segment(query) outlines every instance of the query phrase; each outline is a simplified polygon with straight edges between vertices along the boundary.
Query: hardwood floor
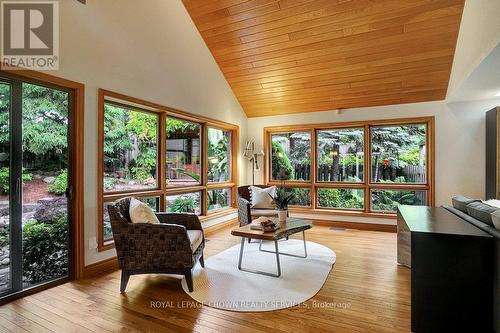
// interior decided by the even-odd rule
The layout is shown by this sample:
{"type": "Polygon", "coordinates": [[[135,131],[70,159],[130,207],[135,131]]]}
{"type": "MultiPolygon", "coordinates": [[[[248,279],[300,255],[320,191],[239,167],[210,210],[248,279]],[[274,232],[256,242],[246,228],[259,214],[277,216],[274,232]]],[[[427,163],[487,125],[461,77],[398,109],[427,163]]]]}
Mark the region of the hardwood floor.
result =
{"type": "MultiPolygon", "coordinates": [[[[131,276],[126,295],[119,294],[120,275],[118,271],[97,278],[74,281],[12,302],[0,307],[0,332],[110,332],[114,331],[131,332],[137,331],[158,332],[376,332],[410,332],[410,269],[396,265],[396,234],[392,233],[344,229],[331,229],[326,226],[314,226],[307,234],[308,239],[330,247],[337,253],[337,261],[321,291],[302,306],[266,313],[237,313],[199,306],[181,290],[179,278],[162,275],[131,276]],[[161,306],[151,306],[154,301],[166,302],[161,306]]],[[[224,228],[208,235],[206,257],[239,243],[239,239],[230,235],[231,228],[224,228]]]]}

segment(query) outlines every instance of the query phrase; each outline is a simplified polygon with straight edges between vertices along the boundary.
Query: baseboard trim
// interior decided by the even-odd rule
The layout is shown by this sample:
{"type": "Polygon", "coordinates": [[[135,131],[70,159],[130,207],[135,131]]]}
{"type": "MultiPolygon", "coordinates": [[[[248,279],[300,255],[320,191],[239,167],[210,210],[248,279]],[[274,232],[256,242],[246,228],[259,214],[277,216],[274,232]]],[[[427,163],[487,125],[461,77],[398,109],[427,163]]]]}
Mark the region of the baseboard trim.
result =
{"type": "Polygon", "coordinates": [[[119,269],[119,265],[118,260],[116,256],[109,258],[102,261],[97,262],[84,267],[83,273],[83,277],[85,278],[97,276],[107,273],[112,272],[119,269]]]}
{"type": "Polygon", "coordinates": [[[318,225],[351,229],[363,230],[368,231],[375,231],[397,233],[397,225],[387,224],[358,222],[342,221],[327,220],[315,219],[308,218],[304,220],[311,220],[314,225],[318,225]]]}
{"type": "Polygon", "coordinates": [[[236,213],[237,213],[238,210],[235,208],[231,207],[229,208],[223,209],[219,211],[215,212],[205,216],[200,216],[199,218],[201,222],[207,221],[222,217],[236,213]]]}
{"type": "Polygon", "coordinates": [[[209,235],[215,232],[228,227],[237,227],[238,225],[238,220],[236,219],[232,219],[230,220],[215,224],[206,228],[204,228],[204,232],[205,236],[208,235],[209,235]]]}

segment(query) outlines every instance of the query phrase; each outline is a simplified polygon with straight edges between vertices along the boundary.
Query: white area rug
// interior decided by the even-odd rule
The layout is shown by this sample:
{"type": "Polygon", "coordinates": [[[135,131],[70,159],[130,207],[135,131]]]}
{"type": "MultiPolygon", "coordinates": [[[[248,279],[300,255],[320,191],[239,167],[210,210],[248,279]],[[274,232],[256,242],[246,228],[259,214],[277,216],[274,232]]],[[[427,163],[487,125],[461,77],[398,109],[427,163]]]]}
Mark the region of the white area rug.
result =
{"type": "MultiPolygon", "coordinates": [[[[193,271],[194,292],[189,293],[185,279],[181,282],[185,292],[195,300],[208,306],[216,308],[241,312],[251,312],[270,311],[295,306],[313,297],[322,287],[336,259],[336,254],[330,249],[322,245],[312,242],[307,242],[308,258],[299,258],[280,255],[281,265],[281,277],[277,278],[241,271],[237,268],[240,245],[236,245],[216,255],[206,259],[204,270],[198,263],[193,271]]],[[[258,251],[258,242],[245,244],[242,268],[259,270],[273,273],[277,273],[276,258],[274,254],[258,251]]],[[[291,239],[287,241],[279,241],[279,251],[282,252],[303,255],[303,244],[302,240],[291,239]]],[[[274,250],[274,242],[266,242],[262,245],[264,250],[274,250]]]]}

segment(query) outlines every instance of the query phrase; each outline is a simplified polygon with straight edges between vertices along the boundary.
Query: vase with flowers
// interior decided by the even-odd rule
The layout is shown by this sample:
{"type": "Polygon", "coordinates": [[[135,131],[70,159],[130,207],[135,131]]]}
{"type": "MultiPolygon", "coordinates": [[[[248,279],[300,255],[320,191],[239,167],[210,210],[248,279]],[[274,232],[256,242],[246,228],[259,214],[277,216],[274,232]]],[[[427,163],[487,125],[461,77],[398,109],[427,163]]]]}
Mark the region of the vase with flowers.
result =
{"type": "Polygon", "coordinates": [[[294,195],[286,189],[285,185],[285,181],[289,178],[290,174],[288,170],[284,168],[281,168],[277,179],[281,181],[281,185],[278,187],[274,196],[271,196],[274,204],[278,212],[278,218],[280,222],[285,222],[288,215],[288,206],[291,200],[293,199],[294,195]]]}

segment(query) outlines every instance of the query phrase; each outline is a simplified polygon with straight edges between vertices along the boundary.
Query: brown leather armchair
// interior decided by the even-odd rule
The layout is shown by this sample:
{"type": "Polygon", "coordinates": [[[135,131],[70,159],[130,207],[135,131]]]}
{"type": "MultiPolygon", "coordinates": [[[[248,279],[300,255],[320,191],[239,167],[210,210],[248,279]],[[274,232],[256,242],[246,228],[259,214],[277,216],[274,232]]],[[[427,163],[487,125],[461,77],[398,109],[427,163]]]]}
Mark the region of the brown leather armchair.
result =
{"type": "Polygon", "coordinates": [[[131,223],[129,212],[130,198],[125,198],[113,205],[109,205],[108,208],[119,265],[122,270],[120,292],[125,291],[130,275],[141,274],[181,274],[185,276],[188,285],[189,291],[193,291],[193,284],[191,271],[199,259],[202,268],[204,265],[203,250],[205,246],[204,234],[198,216],[190,214],[156,213],[161,224],[131,223]]]}

